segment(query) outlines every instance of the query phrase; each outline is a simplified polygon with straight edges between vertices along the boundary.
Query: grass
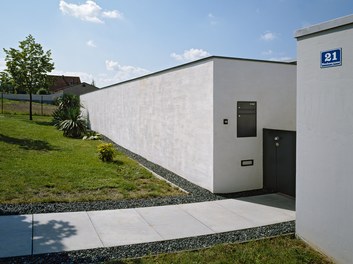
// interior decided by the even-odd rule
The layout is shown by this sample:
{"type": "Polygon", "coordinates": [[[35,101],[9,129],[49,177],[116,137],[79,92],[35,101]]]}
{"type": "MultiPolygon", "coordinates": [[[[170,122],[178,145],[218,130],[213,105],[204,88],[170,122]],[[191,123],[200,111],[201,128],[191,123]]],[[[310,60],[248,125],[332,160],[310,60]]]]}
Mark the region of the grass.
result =
{"type": "Polygon", "coordinates": [[[56,130],[51,124],[51,117],[35,117],[33,122],[28,120],[28,116],[22,115],[0,115],[0,203],[6,203],[63,202],[108,200],[114,200],[179,195],[183,193],[165,182],[156,178],[152,174],[137,163],[121,153],[117,153],[114,162],[104,163],[98,159],[97,147],[102,141],[86,141],[64,137],[61,131],[56,130]]]}
{"type": "MultiPolygon", "coordinates": [[[[28,115],[29,113],[29,101],[17,101],[13,100],[3,99],[3,113],[6,114],[22,114],[28,115]]],[[[55,105],[47,104],[43,104],[43,110],[42,112],[42,107],[40,103],[38,103],[32,102],[32,107],[33,115],[41,115],[50,116],[56,107],[55,105]]],[[[1,110],[2,102],[0,97],[0,112],[1,110]]]]}
{"type": "Polygon", "coordinates": [[[285,236],[238,244],[224,244],[201,250],[168,254],[163,254],[155,256],[143,257],[145,258],[119,261],[111,261],[110,264],[129,264],[138,263],[142,264],[175,263],[185,263],[189,264],[196,263],[215,263],[250,264],[297,264],[301,263],[314,264],[326,264],[333,263],[329,259],[312,249],[299,239],[296,239],[294,235],[285,236]]]}

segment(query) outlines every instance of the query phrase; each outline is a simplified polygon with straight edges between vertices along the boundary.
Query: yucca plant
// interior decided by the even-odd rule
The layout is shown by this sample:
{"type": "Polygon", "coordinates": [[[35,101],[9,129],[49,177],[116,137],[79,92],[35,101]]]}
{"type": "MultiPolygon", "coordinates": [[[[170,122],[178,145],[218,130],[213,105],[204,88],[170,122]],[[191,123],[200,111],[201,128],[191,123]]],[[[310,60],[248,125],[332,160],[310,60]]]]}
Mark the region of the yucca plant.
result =
{"type": "Polygon", "coordinates": [[[64,94],[64,95],[58,98],[57,99],[55,103],[57,105],[57,109],[53,111],[53,122],[55,127],[59,128],[60,124],[62,121],[70,119],[70,115],[69,111],[71,111],[71,109],[78,109],[78,112],[82,106],[81,105],[79,96],[68,94],[64,94]]]}
{"type": "Polygon", "coordinates": [[[65,136],[74,138],[78,138],[82,137],[85,133],[87,129],[87,124],[86,120],[82,117],[80,109],[74,108],[70,109],[68,109],[66,113],[67,114],[67,118],[61,121],[58,125],[59,130],[62,130],[64,135],[65,136]]]}

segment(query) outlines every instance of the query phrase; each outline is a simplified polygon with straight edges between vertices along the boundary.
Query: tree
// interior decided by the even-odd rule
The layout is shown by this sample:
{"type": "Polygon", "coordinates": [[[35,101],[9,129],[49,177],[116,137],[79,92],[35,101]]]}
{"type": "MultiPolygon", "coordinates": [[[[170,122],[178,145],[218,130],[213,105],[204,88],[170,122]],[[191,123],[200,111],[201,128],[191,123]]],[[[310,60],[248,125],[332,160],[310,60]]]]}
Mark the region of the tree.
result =
{"type": "Polygon", "coordinates": [[[30,96],[30,120],[32,120],[32,94],[36,92],[38,89],[47,87],[48,79],[46,74],[54,69],[54,64],[51,58],[51,51],[49,50],[45,52],[44,51],[41,45],[35,42],[35,38],[30,34],[25,40],[19,42],[19,49],[10,48],[9,50],[3,49],[6,55],[5,59],[7,68],[5,71],[8,72],[11,77],[16,88],[25,90],[30,96]]]}
{"type": "Polygon", "coordinates": [[[14,90],[12,80],[10,76],[7,72],[3,71],[4,72],[0,72],[0,85],[1,89],[0,89],[2,93],[6,93],[10,92],[14,90]]]}

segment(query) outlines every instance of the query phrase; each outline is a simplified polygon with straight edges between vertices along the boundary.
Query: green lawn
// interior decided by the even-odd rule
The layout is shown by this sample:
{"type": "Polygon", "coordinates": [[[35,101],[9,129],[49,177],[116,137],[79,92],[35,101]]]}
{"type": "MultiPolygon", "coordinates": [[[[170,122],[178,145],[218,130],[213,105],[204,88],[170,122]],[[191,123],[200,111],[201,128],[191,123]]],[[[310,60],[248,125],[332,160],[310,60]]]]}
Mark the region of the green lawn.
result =
{"type": "MultiPolygon", "coordinates": [[[[4,114],[23,114],[28,115],[29,113],[29,101],[18,101],[5,99],[1,100],[1,97],[0,100],[0,115],[2,110],[4,114]]],[[[48,104],[44,104],[42,105],[39,103],[32,102],[32,107],[33,115],[44,115],[48,116],[52,114],[52,113],[56,107],[55,105],[48,104]]]]}
{"type": "Polygon", "coordinates": [[[130,264],[134,263],[147,264],[172,263],[183,263],[187,264],[198,263],[211,263],[254,264],[297,264],[301,263],[314,264],[326,264],[333,263],[324,256],[313,250],[300,240],[291,235],[291,236],[280,237],[239,244],[228,244],[218,245],[208,249],[170,254],[166,254],[147,257],[141,259],[137,259],[122,261],[113,261],[108,263],[114,264],[123,263],[130,264]]]}
{"type": "Polygon", "coordinates": [[[117,155],[113,163],[104,163],[98,159],[97,146],[102,141],[86,141],[64,137],[61,131],[56,130],[50,123],[51,117],[34,117],[33,121],[28,121],[28,116],[22,115],[0,115],[0,203],[62,202],[112,200],[177,195],[183,195],[180,191],[163,181],[156,178],[148,171],[121,153],[117,155]]]}

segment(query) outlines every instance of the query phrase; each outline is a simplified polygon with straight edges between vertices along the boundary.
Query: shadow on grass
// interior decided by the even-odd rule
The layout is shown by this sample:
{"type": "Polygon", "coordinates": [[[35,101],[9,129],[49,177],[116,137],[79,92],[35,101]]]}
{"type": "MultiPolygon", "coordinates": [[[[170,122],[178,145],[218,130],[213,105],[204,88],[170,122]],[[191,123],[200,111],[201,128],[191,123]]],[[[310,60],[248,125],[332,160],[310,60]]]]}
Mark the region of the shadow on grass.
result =
{"type": "Polygon", "coordinates": [[[54,126],[54,123],[51,121],[35,121],[36,124],[44,126],[54,126]]]}
{"type": "Polygon", "coordinates": [[[112,163],[119,166],[124,165],[124,162],[123,162],[119,160],[115,160],[110,163],[112,163]]]}
{"type": "Polygon", "coordinates": [[[60,150],[60,148],[53,146],[47,142],[42,140],[24,139],[17,138],[11,137],[1,134],[0,135],[0,141],[2,141],[9,144],[17,145],[21,148],[27,150],[49,151],[55,151],[60,150]]]}

